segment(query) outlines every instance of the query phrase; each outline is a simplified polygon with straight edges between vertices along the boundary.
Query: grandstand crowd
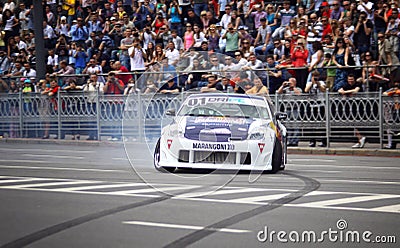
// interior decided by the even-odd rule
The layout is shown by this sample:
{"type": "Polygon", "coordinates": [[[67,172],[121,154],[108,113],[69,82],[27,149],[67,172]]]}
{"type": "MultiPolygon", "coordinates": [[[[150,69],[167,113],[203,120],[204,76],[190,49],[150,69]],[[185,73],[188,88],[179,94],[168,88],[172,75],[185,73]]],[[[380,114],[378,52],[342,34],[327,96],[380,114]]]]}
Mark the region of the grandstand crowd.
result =
{"type": "Polygon", "coordinates": [[[35,36],[32,0],[20,1],[8,0],[0,5],[0,72],[2,76],[0,91],[15,93],[30,85],[33,91],[45,90],[53,79],[64,89],[81,89],[89,75],[81,81],[79,75],[102,74],[107,75],[98,79],[104,93],[121,94],[134,84],[136,91],[170,93],[186,90],[210,91],[210,89],[227,90],[231,87],[234,92],[244,92],[257,86],[252,92],[268,91],[274,93],[291,78],[295,78],[298,87],[304,91],[308,82],[318,76],[330,91],[339,92],[348,84],[348,77],[355,78],[355,84],[363,91],[377,91],[381,86],[385,91],[400,80],[399,59],[399,3],[392,0],[342,0],[292,0],[288,1],[236,0],[232,1],[220,0],[109,0],[51,0],[43,1],[44,14],[43,31],[47,57],[46,78],[36,79],[35,36]],[[135,81],[130,72],[140,75],[146,70],[150,72],[141,83],[135,81]],[[109,78],[114,78],[115,73],[118,80],[117,86],[109,85],[109,78]],[[253,78],[257,75],[262,84],[253,78]],[[76,77],[62,77],[67,75],[76,75],[76,77]]]}

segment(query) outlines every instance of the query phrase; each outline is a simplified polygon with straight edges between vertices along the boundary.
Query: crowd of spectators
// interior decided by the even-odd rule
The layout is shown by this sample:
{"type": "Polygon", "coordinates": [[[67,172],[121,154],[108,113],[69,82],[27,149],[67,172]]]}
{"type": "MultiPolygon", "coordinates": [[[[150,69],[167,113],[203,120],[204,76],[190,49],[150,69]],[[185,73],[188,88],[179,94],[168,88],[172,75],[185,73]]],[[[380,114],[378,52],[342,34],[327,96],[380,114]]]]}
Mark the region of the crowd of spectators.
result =
{"type": "MultiPolygon", "coordinates": [[[[209,91],[214,89],[244,92],[254,87],[253,77],[257,75],[272,94],[291,77],[296,78],[297,86],[304,91],[307,83],[312,80],[312,72],[317,71],[329,90],[339,92],[345,86],[348,74],[354,75],[362,90],[376,91],[381,87],[387,89],[400,78],[399,61],[399,3],[392,0],[356,0],[296,0],[287,1],[237,0],[232,1],[220,0],[125,0],[94,0],[48,0],[44,2],[44,15],[43,28],[46,58],[47,85],[55,76],[60,87],[71,89],[71,82],[77,85],[86,83],[87,76],[84,80],[64,75],[97,74],[115,72],[122,83],[121,89],[110,93],[123,93],[125,88],[134,83],[137,91],[170,93],[179,90],[194,90],[209,91]],[[142,78],[142,82],[135,82],[129,71],[138,75],[145,70],[155,73],[142,78]],[[164,85],[174,77],[172,92],[164,85]],[[177,70],[186,72],[178,77],[177,70]],[[198,69],[208,73],[195,73],[198,69]]],[[[18,85],[21,90],[27,78],[32,85],[32,91],[41,91],[40,79],[36,79],[35,36],[32,0],[20,1],[8,0],[0,6],[0,72],[7,85],[2,84],[1,90],[16,92],[11,86],[18,85]],[[14,77],[24,77],[15,81],[14,77]]],[[[105,77],[100,77],[99,81],[105,84],[104,93],[110,91],[105,77]]],[[[249,92],[266,91],[259,87],[249,92]]]]}

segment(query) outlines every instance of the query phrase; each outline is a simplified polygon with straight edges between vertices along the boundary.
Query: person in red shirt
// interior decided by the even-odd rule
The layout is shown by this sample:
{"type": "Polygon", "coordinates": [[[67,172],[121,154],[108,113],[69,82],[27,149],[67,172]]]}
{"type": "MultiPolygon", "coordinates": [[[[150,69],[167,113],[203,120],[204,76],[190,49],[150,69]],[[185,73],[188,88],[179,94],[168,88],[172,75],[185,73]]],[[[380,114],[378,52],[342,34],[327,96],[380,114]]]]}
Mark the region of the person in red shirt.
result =
{"type": "Polygon", "coordinates": [[[328,18],[329,19],[331,15],[332,10],[331,10],[328,2],[322,2],[321,6],[320,7],[321,16],[324,17],[328,18]]]}
{"type": "Polygon", "coordinates": [[[292,64],[295,67],[304,67],[301,69],[296,69],[295,71],[296,75],[297,85],[300,88],[304,91],[308,74],[308,71],[306,67],[307,65],[307,60],[309,52],[306,48],[306,43],[305,39],[301,38],[299,38],[298,40],[297,38],[297,43],[293,50],[291,54],[292,64]]]}
{"type": "Polygon", "coordinates": [[[327,17],[322,17],[321,19],[323,31],[322,34],[322,40],[324,39],[326,35],[330,35],[332,34],[332,30],[331,26],[329,22],[329,18],[327,17]]]}
{"type": "Polygon", "coordinates": [[[130,74],[125,74],[126,73],[130,72],[129,71],[126,67],[122,65],[120,61],[116,61],[113,65],[114,73],[116,74],[116,78],[119,78],[117,79],[122,80],[123,84],[126,85],[132,77],[132,75],[130,74]],[[124,74],[120,74],[120,73],[124,73],[124,74]]]}
{"type": "Polygon", "coordinates": [[[122,95],[117,100],[116,97],[106,97],[105,100],[106,101],[104,106],[106,114],[106,119],[116,121],[111,128],[112,135],[108,140],[112,141],[116,141],[121,140],[121,135],[122,131],[121,128],[123,104],[124,104],[123,100],[123,96],[125,86],[124,82],[116,77],[116,73],[113,71],[108,73],[107,81],[103,87],[103,91],[105,95],[122,95]]]}

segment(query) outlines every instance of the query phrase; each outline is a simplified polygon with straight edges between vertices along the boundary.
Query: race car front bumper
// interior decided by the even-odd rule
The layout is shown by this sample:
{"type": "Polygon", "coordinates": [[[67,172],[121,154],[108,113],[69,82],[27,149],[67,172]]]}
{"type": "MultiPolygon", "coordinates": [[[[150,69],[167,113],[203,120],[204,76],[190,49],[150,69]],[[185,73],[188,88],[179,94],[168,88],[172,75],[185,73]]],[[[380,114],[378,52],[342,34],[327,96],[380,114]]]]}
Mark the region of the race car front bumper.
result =
{"type": "Polygon", "coordinates": [[[160,142],[160,157],[159,166],[166,167],[188,168],[209,169],[244,170],[272,170],[271,161],[275,139],[273,137],[262,140],[245,140],[225,142],[204,142],[192,140],[180,137],[163,137],[160,142]]]}

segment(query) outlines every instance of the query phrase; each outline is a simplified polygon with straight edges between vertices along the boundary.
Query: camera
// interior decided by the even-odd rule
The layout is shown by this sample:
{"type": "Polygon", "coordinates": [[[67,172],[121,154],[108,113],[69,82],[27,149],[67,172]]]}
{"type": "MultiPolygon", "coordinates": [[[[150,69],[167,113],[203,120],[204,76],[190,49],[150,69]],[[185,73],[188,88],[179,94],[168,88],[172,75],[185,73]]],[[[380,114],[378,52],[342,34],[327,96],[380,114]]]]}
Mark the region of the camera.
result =
{"type": "Polygon", "coordinates": [[[283,86],[285,86],[285,87],[290,85],[289,82],[285,82],[284,81],[283,86]]]}

